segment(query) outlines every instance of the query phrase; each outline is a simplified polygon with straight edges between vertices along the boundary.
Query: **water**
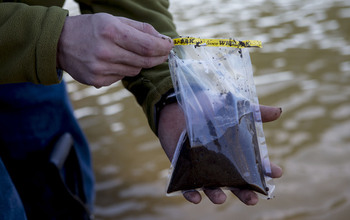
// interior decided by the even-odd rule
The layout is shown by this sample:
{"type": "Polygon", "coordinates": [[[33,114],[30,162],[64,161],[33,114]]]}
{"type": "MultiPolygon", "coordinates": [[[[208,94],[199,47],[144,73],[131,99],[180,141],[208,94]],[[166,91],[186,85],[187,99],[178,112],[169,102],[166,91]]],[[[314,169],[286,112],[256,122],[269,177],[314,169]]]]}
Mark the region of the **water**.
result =
{"type": "MultiPolygon", "coordinates": [[[[190,204],[180,197],[165,197],[168,170],[170,163],[163,152],[157,139],[149,129],[141,109],[129,92],[125,91],[119,82],[108,88],[96,89],[78,84],[66,76],[69,92],[75,108],[75,112],[90,142],[93,155],[97,184],[96,219],[151,220],[164,219],[196,219],[207,220],[216,219],[297,220],[348,219],[350,212],[350,36],[350,1],[322,0],[318,1],[306,0],[256,0],[252,1],[204,0],[172,0],[171,7],[180,34],[201,37],[236,37],[240,39],[251,39],[263,41],[263,48],[251,50],[251,55],[260,103],[283,107],[283,115],[278,121],[266,124],[264,128],[271,160],[283,167],[284,171],[283,177],[276,181],[276,198],[269,201],[261,200],[257,206],[251,207],[245,206],[233,196],[229,196],[226,203],[222,205],[214,205],[205,197],[200,205],[190,204]]],[[[74,5],[69,2],[67,7],[74,10],[74,5]]]]}

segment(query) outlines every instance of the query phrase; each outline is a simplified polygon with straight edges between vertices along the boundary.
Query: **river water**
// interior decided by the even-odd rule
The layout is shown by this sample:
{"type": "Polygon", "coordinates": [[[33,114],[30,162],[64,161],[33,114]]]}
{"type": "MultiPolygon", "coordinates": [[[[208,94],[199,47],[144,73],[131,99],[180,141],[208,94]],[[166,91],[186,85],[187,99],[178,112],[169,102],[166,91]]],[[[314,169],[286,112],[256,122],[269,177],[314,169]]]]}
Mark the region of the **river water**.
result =
{"type": "MultiPolygon", "coordinates": [[[[271,160],[284,168],[284,176],[276,182],[276,198],[272,200],[260,200],[259,204],[253,207],[246,206],[233,196],[229,196],[224,205],[214,205],[205,197],[200,205],[190,204],[180,197],[165,197],[165,191],[170,163],[163,152],[157,139],[149,129],[141,109],[137,104],[133,96],[118,83],[106,88],[97,89],[76,83],[66,75],[69,93],[75,109],[75,113],[91,144],[97,183],[96,212],[96,219],[107,220],[111,219],[136,220],[220,219],[287,220],[344,220],[349,218],[350,212],[350,1],[324,0],[254,0],[250,1],[208,0],[171,0],[171,8],[179,33],[186,36],[248,39],[261,40],[264,48],[251,50],[251,56],[260,104],[279,106],[283,108],[282,117],[277,121],[263,125],[271,160]]],[[[78,13],[75,5],[68,1],[67,7],[72,10],[72,14],[78,13]]]]}

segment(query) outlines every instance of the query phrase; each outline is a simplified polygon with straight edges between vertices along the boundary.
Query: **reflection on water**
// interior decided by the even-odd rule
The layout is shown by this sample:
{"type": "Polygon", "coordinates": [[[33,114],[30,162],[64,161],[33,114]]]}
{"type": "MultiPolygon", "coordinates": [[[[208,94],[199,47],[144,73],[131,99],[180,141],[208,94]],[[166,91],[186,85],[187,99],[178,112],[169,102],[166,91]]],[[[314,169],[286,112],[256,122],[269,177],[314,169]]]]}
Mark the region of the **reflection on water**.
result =
{"type": "Polygon", "coordinates": [[[253,49],[251,55],[256,77],[255,77],[260,103],[283,107],[283,114],[280,120],[264,125],[271,160],[281,165],[284,169],[284,177],[276,182],[276,199],[269,201],[262,200],[256,207],[247,207],[231,195],[225,204],[219,206],[213,205],[206,199],[199,205],[193,205],[186,202],[180,197],[165,197],[165,191],[169,164],[156,138],[149,129],[140,107],[136,105],[134,98],[117,83],[110,87],[99,89],[83,86],[66,77],[69,91],[78,118],[89,139],[93,153],[97,184],[96,219],[103,219],[269,219],[304,219],[348,219],[350,212],[350,80],[350,1],[322,0],[318,1],[278,0],[233,1],[223,0],[211,1],[207,0],[171,0],[171,8],[180,34],[203,37],[236,37],[240,39],[253,39],[263,41],[263,49],[253,49]]]}

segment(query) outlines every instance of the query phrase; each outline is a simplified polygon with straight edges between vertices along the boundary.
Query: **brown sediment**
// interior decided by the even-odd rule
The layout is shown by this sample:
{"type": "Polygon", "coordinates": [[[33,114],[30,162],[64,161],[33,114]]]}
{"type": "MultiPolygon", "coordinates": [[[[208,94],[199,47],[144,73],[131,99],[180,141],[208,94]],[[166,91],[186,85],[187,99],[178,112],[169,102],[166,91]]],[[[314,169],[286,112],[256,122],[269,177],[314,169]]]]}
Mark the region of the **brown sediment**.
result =
{"type": "Polygon", "coordinates": [[[204,146],[191,146],[187,137],[183,143],[181,148],[168,186],[167,193],[171,193],[176,191],[180,191],[204,188],[228,187],[253,190],[266,195],[268,194],[268,189],[265,182],[258,145],[254,120],[252,112],[241,117],[239,125],[228,128],[222,136],[204,146]]]}

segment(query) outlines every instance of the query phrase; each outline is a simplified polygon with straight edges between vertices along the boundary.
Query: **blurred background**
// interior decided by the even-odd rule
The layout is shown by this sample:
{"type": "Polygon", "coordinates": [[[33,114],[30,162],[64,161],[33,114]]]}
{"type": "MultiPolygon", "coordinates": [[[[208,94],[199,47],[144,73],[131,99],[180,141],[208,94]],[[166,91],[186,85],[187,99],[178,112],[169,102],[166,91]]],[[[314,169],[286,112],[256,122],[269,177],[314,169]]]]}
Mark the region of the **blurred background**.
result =
{"type": "MultiPolygon", "coordinates": [[[[276,198],[268,201],[262,200],[254,207],[245,206],[231,194],[224,205],[213,205],[206,197],[200,205],[189,204],[181,197],[166,197],[165,193],[170,163],[163,152],[157,139],[148,126],[141,108],[137,105],[133,96],[118,83],[106,88],[97,89],[85,86],[75,82],[65,74],[70,96],[74,106],[76,115],[91,144],[97,184],[96,219],[101,220],[118,219],[129,220],[162,220],[194,219],[209,220],[215,219],[292,220],[331,219],[338,220],[349,219],[350,212],[350,1],[330,0],[254,0],[250,1],[222,0],[170,0],[170,10],[173,14],[179,33],[185,36],[246,39],[261,40],[264,48],[251,50],[251,56],[260,104],[283,107],[282,117],[277,121],[263,124],[271,160],[284,168],[284,176],[276,182],[276,198]]],[[[70,0],[64,6],[71,10],[71,15],[80,13],[77,6],[70,0]]]]}

